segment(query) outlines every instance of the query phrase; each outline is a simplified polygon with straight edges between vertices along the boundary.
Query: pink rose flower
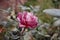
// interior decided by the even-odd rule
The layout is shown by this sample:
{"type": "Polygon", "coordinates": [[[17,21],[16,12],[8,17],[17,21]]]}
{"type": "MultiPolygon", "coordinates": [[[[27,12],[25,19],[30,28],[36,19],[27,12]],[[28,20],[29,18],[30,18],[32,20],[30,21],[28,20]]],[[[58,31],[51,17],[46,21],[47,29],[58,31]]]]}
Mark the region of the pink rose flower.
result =
{"type": "Polygon", "coordinates": [[[28,12],[24,11],[25,12],[20,12],[18,13],[17,18],[19,22],[19,27],[26,28],[33,28],[37,27],[38,23],[38,19],[35,15],[34,16],[32,12],[28,12]]]}

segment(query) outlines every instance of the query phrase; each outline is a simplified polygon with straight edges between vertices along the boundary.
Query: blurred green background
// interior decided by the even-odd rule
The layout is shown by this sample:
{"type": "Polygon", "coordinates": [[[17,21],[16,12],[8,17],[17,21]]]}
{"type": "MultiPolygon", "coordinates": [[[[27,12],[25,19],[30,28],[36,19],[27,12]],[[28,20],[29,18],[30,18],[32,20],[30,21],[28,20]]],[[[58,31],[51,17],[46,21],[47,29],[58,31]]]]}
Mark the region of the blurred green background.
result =
{"type": "Polygon", "coordinates": [[[52,8],[50,9],[54,8],[58,8],[59,10],[60,6],[60,0],[27,0],[30,1],[25,4],[26,6],[33,5],[34,6],[35,5],[39,5],[40,7],[40,9],[38,13],[37,14],[38,18],[44,22],[42,23],[47,22],[45,23],[50,23],[50,25],[53,21],[53,17],[49,15],[43,13],[44,8],[45,9],[49,9],[52,8]]]}

